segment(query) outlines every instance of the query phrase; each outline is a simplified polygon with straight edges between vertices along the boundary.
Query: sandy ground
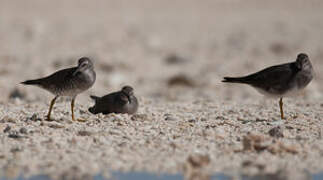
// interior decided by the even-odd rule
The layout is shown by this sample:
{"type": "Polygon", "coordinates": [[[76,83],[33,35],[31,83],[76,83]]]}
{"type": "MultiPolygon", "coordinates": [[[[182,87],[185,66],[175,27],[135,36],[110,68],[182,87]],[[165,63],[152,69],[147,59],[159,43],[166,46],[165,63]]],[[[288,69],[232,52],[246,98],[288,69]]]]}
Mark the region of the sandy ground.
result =
{"type": "Polygon", "coordinates": [[[208,0],[200,2],[182,0],[152,1],[137,0],[129,1],[18,1],[0,0],[0,91],[2,95],[0,99],[0,176],[47,174],[54,178],[71,177],[86,178],[99,173],[107,173],[112,170],[121,171],[144,171],[156,173],[182,173],[189,177],[200,176],[221,172],[236,174],[282,173],[290,179],[303,178],[303,173],[323,172],[323,142],[322,138],[323,96],[323,73],[322,69],[323,47],[322,1],[265,1],[248,0],[214,1],[208,0]],[[278,99],[266,99],[249,86],[221,84],[221,77],[229,75],[243,75],[268,66],[293,60],[300,51],[309,54],[316,73],[315,78],[302,94],[296,98],[285,99],[286,121],[279,121],[278,99]],[[94,61],[98,80],[90,90],[77,96],[76,115],[88,120],[84,123],[71,121],[68,98],[58,100],[53,113],[54,121],[44,121],[52,95],[36,87],[24,87],[18,82],[47,75],[59,69],[76,65],[77,59],[82,56],[90,56],[94,61]],[[102,95],[118,90],[125,84],[133,86],[141,105],[137,115],[90,115],[86,109],[94,103],[89,99],[89,94],[102,95]]]}

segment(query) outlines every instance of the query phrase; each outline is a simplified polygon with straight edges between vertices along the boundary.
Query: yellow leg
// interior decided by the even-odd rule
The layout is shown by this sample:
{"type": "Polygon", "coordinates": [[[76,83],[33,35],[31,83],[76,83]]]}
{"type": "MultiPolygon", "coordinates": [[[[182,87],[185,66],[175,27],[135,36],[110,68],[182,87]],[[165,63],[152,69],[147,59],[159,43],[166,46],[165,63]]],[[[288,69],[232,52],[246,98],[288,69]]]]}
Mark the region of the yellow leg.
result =
{"type": "Polygon", "coordinates": [[[58,97],[59,96],[55,96],[52,100],[50,104],[49,110],[47,116],[47,120],[51,120],[50,119],[51,112],[56,100],[58,97]]]}
{"type": "Polygon", "coordinates": [[[283,98],[280,98],[279,105],[280,105],[281,119],[286,119],[284,118],[283,105],[283,98]]]}
{"type": "Polygon", "coordinates": [[[73,98],[71,104],[72,120],[75,121],[74,114],[74,110],[75,98],[73,98]]]}
{"type": "Polygon", "coordinates": [[[79,119],[75,119],[74,115],[74,111],[75,99],[77,97],[73,97],[72,100],[71,104],[72,118],[73,121],[77,121],[76,120],[80,122],[84,122],[87,120],[81,119],[77,118],[79,119]]]}

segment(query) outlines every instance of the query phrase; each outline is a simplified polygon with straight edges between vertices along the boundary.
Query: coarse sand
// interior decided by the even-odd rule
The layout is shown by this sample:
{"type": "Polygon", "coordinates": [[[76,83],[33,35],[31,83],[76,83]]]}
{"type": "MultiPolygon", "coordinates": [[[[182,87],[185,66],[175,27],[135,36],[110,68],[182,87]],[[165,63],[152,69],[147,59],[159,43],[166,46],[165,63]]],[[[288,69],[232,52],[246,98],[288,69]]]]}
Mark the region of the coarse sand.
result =
{"type": "Polygon", "coordinates": [[[0,93],[0,178],[44,174],[56,179],[69,178],[80,179],[102,174],[108,177],[112,171],[134,171],[156,173],[182,174],[189,179],[200,179],[216,173],[253,175],[284,172],[288,179],[303,179],[306,173],[323,172],[323,94],[323,35],[323,2],[314,0],[306,1],[293,1],[220,0],[214,1],[172,0],[156,1],[141,0],[123,1],[48,1],[34,0],[30,1],[0,0],[0,93]],[[315,78],[299,96],[284,99],[285,120],[280,120],[278,99],[266,99],[252,88],[245,85],[220,83],[223,76],[238,76],[254,72],[271,65],[293,61],[300,52],[308,53],[315,70],[315,78]],[[88,56],[93,59],[97,77],[94,87],[76,97],[76,117],[83,117],[87,122],[72,122],[70,112],[70,99],[58,98],[52,113],[53,121],[46,121],[45,116],[53,95],[37,87],[25,86],[18,83],[25,80],[42,77],[60,69],[77,65],[77,58],[88,56]],[[133,115],[121,114],[93,115],[86,110],[94,104],[89,95],[101,96],[120,89],[123,85],[132,85],[140,104],[137,114],[133,115]]]}

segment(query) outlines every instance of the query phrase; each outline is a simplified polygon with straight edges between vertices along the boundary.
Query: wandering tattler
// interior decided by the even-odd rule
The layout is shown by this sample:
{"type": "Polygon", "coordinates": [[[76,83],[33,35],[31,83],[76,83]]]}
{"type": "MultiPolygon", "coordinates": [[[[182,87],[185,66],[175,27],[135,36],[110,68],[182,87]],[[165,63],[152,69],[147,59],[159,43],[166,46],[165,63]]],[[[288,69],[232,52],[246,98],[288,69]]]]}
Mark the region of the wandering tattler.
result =
{"type": "MultiPolygon", "coordinates": [[[[72,98],[71,106],[72,116],[72,120],[76,121],[75,120],[74,115],[74,105],[76,96],[86,90],[90,88],[94,83],[96,79],[96,73],[95,73],[92,61],[88,57],[83,57],[78,60],[78,66],[61,70],[58,71],[46,77],[38,79],[33,80],[29,80],[22,82],[22,84],[29,85],[35,85],[40,87],[50,92],[55,95],[50,104],[49,110],[47,115],[47,119],[50,120],[51,111],[56,100],[59,96],[68,96],[72,98]]],[[[85,120],[77,119],[79,121],[83,121],[85,120]]]]}
{"type": "Polygon", "coordinates": [[[264,69],[260,71],[246,76],[240,77],[224,77],[224,81],[223,79],[222,82],[236,83],[242,83],[250,85],[266,96],[277,98],[280,98],[279,105],[280,105],[281,119],[284,119],[283,104],[283,97],[294,96],[298,94],[298,92],[305,88],[310,82],[313,78],[314,71],[311,63],[308,56],[303,53],[299,53],[297,57],[296,61],[269,67],[264,69]]]}
{"type": "Polygon", "coordinates": [[[129,86],[124,86],[120,91],[114,92],[104,96],[103,97],[91,96],[90,97],[95,100],[95,104],[94,106],[89,108],[89,111],[94,114],[103,113],[101,114],[118,113],[123,113],[132,114],[136,113],[136,112],[138,108],[138,101],[136,97],[134,95],[133,88],[129,86]]]}

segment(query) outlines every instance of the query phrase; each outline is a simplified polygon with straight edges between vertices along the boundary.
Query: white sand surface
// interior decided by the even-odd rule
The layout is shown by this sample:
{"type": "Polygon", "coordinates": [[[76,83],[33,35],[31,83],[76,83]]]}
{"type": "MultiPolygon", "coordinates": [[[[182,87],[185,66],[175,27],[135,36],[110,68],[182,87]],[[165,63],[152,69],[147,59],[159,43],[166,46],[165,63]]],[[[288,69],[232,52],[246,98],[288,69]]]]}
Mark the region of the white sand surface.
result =
{"type": "Polygon", "coordinates": [[[0,93],[0,175],[12,177],[22,174],[26,175],[47,174],[54,178],[69,177],[86,177],[112,171],[144,171],[156,173],[211,174],[222,172],[230,174],[242,174],[274,173],[284,170],[292,180],[300,173],[305,172],[315,173],[323,171],[322,119],[323,115],[323,35],[323,2],[314,0],[308,1],[266,1],[246,0],[214,1],[208,0],[199,2],[191,0],[163,1],[134,0],[130,1],[54,1],[44,0],[21,1],[0,0],[0,93]],[[244,85],[220,83],[223,76],[238,76],[254,72],[271,65],[293,61],[301,51],[308,54],[314,67],[316,77],[299,97],[284,99],[284,108],[288,120],[280,121],[278,100],[265,98],[252,88],[244,85]],[[96,84],[88,91],[79,95],[76,101],[76,116],[88,119],[85,123],[71,121],[70,102],[66,97],[58,100],[52,115],[55,121],[44,121],[52,95],[39,88],[20,85],[21,81],[45,76],[59,69],[74,66],[82,55],[93,58],[97,75],[96,84]],[[92,115],[86,110],[93,105],[89,94],[103,95],[120,89],[124,84],[133,86],[140,103],[137,115],[92,115]],[[279,126],[283,137],[270,137],[269,129],[279,126]],[[20,93],[21,98],[9,98],[15,89],[20,93]],[[170,57],[175,55],[181,60],[173,62],[170,57]],[[197,165],[192,160],[196,157],[197,165]]]}

